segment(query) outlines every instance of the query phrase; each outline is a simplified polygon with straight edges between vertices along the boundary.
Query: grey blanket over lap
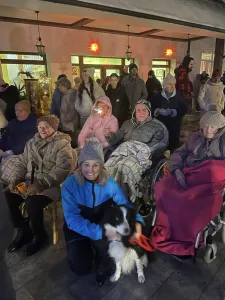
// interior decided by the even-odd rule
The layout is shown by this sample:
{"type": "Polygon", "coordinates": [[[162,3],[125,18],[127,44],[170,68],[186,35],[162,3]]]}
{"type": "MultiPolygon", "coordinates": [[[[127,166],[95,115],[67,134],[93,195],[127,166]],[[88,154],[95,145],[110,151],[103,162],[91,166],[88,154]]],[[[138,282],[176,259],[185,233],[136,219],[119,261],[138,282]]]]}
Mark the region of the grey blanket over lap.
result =
{"type": "Polygon", "coordinates": [[[136,188],[141,179],[141,176],[145,170],[151,167],[151,159],[150,161],[151,153],[150,148],[146,144],[136,141],[131,141],[125,142],[120,145],[116,149],[111,155],[109,159],[105,164],[106,169],[119,185],[128,184],[130,200],[133,204],[138,196],[136,188]]]}

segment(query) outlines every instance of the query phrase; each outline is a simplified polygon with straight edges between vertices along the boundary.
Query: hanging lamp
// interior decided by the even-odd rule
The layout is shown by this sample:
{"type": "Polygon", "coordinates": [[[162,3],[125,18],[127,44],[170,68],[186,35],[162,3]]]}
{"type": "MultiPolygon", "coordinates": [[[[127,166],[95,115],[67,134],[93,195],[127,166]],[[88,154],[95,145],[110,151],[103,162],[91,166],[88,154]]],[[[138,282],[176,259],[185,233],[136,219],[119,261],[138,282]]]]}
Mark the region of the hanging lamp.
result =
{"type": "Polygon", "coordinates": [[[38,31],[38,33],[39,37],[38,35],[36,46],[38,54],[42,57],[45,55],[45,47],[42,43],[42,40],[40,34],[39,21],[38,14],[39,16],[39,11],[35,11],[35,12],[37,15],[38,31]]]}
{"type": "Polygon", "coordinates": [[[130,61],[132,54],[131,45],[130,47],[129,41],[129,37],[130,33],[129,28],[130,30],[130,25],[127,25],[128,29],[128,44],[127,49],[125,55],[126,55],[126,59],[129,61],[130,61]]]}

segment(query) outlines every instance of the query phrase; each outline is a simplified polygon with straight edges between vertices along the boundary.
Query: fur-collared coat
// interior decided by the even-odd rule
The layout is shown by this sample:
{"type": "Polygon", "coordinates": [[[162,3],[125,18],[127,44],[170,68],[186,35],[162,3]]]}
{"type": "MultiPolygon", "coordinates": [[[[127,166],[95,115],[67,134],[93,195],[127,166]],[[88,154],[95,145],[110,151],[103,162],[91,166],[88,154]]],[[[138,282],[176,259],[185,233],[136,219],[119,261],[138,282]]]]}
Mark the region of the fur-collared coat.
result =
{"type": "Polygon", "coordinates": [[[15,166],[11,175],[10,182],[18,183],[24,181],[29,185],[31,181],[32,174],[32,170],[34,167],[34,182],[38,181],[47,187],[40,195],[44,195],[56,201],[60,199],[60,184],[75,170],[77,158],[74,150],[70,144],[71,139],[70,139],[69,135],[59,132],[55,132],[52,136],[42,140],[38,132],[26,145],[23,154],[19,155],[15,162],[15,166]]]}

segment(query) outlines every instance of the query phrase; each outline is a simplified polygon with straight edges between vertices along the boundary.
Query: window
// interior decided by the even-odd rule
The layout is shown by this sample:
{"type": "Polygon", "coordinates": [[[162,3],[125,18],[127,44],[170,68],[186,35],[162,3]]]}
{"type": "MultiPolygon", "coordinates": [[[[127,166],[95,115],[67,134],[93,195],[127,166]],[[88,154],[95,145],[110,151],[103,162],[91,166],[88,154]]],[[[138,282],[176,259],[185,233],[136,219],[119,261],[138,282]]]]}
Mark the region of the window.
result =
{"type": "Polygon", "coordinates": [[[17,85],[24,84],[24,79],[32,77],[38,79],[42,75],[47,75],[46,57],[42,57],[35,53],[22,53],[0,52],[1,65],[3,77],[6,82],[10,84],[15,84],[17,85]]]}
{"type": "Polygon", "coordinates": [[[215,56],[213,51],[211,50],[204,50],[202,53],[201,59],[200,72],[201,74],[204,70],[205,71],[211,76],[213,71],[214,60],[214,56],[215,56]]]}
{"type": "Polygon", "coordinates": [[[122,59],[118,58],[108,58],[104,57],[106,58],[96,57],[83,57],[83,64],[88,65],[122,65],[122,59]]]}
{"type": "Polygon", "coordinates": [[[163,66],[169,66],[170,64],[170,62],[166,60],[157,60],[153,59],[152,64],[152,66],[158,65],[163,66]]]}
{"type": "Polygon", "coordinates": [[[71,63],[74,64],[79,64],[79,56],[71,56],[71,63]]]}

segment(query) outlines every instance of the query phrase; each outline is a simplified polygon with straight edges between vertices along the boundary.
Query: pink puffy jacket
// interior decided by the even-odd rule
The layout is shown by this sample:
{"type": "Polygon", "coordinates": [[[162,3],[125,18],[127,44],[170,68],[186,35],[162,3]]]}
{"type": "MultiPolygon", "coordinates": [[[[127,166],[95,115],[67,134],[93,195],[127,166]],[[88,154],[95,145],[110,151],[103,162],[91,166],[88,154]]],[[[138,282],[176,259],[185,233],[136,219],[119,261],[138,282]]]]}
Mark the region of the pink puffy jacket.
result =
{"type": "Polygon", "coordinates": [[[118,122],[115,116],[112,115],[112,108],[111,103],[109,98],[105,96],[98,98],[92,108],[92,112],[90,116],[85,123],[79,135],[78,140],[79,147],[81,148],[85,145],[86,141],[87,138],[91,137],[95,137],[98,139],[102,146],[104,148],[108,146],[108,142],[106,141],[105,136],[107,136],[118,131],[119,127],[118,122]],[[101,117],[95,114],[93,111],[95,107],[98,102],[102,102],[108,105],[109,109],[107,114],[105,117],[101,117]]]}

